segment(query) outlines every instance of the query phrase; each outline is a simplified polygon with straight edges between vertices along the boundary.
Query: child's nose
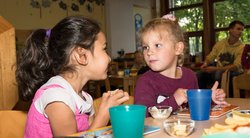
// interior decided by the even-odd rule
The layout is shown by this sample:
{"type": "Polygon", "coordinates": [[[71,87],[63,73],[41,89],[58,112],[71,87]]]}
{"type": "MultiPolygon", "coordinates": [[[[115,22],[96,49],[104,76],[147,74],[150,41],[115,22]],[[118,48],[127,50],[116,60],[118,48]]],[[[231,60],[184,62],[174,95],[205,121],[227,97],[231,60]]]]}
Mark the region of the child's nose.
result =
{"type": "Polygon", "coordinates": [[[151,49],[150,49],[147,51],[147,55],[151,55],[155,52],[151,49]]]}

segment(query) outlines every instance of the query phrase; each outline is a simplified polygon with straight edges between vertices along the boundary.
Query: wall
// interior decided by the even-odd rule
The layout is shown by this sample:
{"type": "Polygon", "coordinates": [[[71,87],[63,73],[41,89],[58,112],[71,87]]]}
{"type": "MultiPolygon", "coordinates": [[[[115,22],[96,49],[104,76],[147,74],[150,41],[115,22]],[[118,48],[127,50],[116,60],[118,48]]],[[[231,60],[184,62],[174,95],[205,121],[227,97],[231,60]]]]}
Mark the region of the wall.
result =
{"type": "MultiPolygon", "coordinates": [[[[124,49],[127,53],[136,51],[135,40],[135,28],[133,16],[138,9],[136,9],[133,7],[141,8],[147,11],[146,15],[142,10],[141,13],[146,20],[152,17],[144,17],[148,15],[153,0],[106,0],[104,5],[99,6],[94,2],[91,3],[87,1],[85,1],[84,5],[79,5],[79,13],[71,10],[70,6],[73,2],[77,3],[79,1],[66,0],[58,0],[55,2],[51,2],[50,6],[46,8],[43,7],[39,8],[33,8],[30,4],[32,0],[0,0],[0,15],[10,22],[17,30],[18,40],[22,43],[27,36],[28,32],[33,29],[40,28],[52,28],[58,21],[67,16],[72,15],[80,14],[94,19],[99,22],[103,32],[107,34],[108,47],[108,51],[113,59],[114,58],[117,57],[117,50],[124,49]],[[61,9],[58,5],[60,1],[62,1],[68,5],[69,5],[68,10],[61,9]],[[87,5],[91,6],[93,10],[92,12],[88,12],[87,5]]],[[[43,0],[36,0],[41,3],[43,0]]]]}
{"type": "MultiPolygon", "coordinates": [[[[54,0],[48,0],[51,1],[51,2],[50,6],[46,8],[42,6],[40,7],[42,8],[34,8],[30,5],[32,0],[0,0],[0,15],[4,17],[6,19],[13,24],[16,29],[27,30],[38,28],[50,28],[54,26],[57,22],[61,20],[61,19],[70,15],[82,15],[93,18],[99,22],[101,27],[105,32],[105,21],[104,6],[102,5],[98,5],[94,2],[91,3],[87,1],[82,5],[79,4],[78,1],[66,0],[59,0],[55,2],[52,2],[54,0]],[[59,2],[62,1],[66,4],[68,5],[67,10],[63,10],[63,9],[59,7],[59,2]],[[79,11],[73,11],[71,8],[72,3],[77,3],[75,4],[79,6],[79,11]],[[87,8],[88,4],[92,9],[92,12],[88,12],[87,8]]],[[[41,4],[41,0],[37,0],[41,4]]]]}
{"type": "Polygon", "coordinates": [[[117,53],[120,49],[124,49],[126,53],[134,52],[136,50],[135,41],[135,34],[134,15],[136,10],[134,10],[134,6],[139,7],[145,7],[150,10],[151,5],[151,0],[106,0],[105,4],[106,14],[106,28],[108,45],[108,49],[113,58],[117,57],[117,53]]]}

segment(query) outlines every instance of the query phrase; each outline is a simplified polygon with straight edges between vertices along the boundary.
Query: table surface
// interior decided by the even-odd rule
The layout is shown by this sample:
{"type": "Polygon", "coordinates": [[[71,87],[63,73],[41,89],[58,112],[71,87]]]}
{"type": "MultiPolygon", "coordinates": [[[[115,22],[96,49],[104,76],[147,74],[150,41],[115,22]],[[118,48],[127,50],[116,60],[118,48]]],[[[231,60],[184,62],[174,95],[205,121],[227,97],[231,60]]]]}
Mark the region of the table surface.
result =
{"type": "MultiPolygon", "coordinates": [[[[193,133],[187,137],[185,138],[200,138],[202,135],[205,128],[209,128],[215,124],[215,123],[224,124],[225,124],[226,115],[224,115],[218,118],[210,118],[210,120],[204,121],[195,121],[195,128],[193,133]]],[[[161,130],[150,134],[144,135],[144,138],[164,138],[171,137],[164,131],[163,126],[163,121],[166,119],[154,119],[151,117],[149,117],[145,119],[145,125],[156,126],[160,127],[161,129],[161,130]]],[[[250,103],[249,105],[250,99],[238,98],[227,98],[228,103],[239,106],[239,109],[242,110],[250,110],[250,103]]],[[[169,118],[182,118],[176,115],[173,115],[169,118]]],[[[82,134],[83,133],[77,133],[72,136],[78,136],[82,134]]]]}
{"type": "MultiPolygon", "coordinates": [[[[200,138],[202,135],[205,128],[209,128],[215,124],[215,123],[224,124],[225,124],[226,115],[224,115],[218,118],[210,118],[210,120],[204,121],[195,121],[195,128],[193,133],[187,137],[185,138],[200,138]]],[[[145,124],[148,125],[154,126],[158,126],[162,129],[158,132],[155,132],[144,136],[144,138],[164,138],[171,137],[164,131],[163,127],[163,123],[164,119],[163,120],[159,120],[148,117],[147,119],[146,117],[145,124]]],[[[241,108],[238,108],[242,110],[250,109],[250,103],[249,105],[250,99],[236,98],[228,98],[227,100],[230,104],[235,105],[237,105],[241,108]]],[[[171,118],[177,117],[179,118],[181,118],[175,115],[173,116],[169,117],[171,118]]]]}

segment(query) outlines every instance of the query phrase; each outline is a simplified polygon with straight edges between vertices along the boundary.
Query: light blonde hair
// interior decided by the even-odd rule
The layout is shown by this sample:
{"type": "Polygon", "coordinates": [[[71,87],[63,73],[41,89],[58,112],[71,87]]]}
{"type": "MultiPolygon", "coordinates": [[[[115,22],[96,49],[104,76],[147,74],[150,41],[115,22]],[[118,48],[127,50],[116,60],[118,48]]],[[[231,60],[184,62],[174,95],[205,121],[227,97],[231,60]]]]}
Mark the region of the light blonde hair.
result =
{"type": "MultiPolygon", "coordinates": [[[[155,18],[150,21],[141,29],[139,33],[140,42],[141,44],[143,40],[142,39],[147,32],[152,31],[158,31],[161,38],[164,37],[168,37],[165,39],[172,40],[174,44],[179,43],[177,42],[182,42],[184,45],[185,47],[185,42],[184,35],[181,28],[178,23],[178,21],[173,21],[168,19],[162,18],[155,18]]],[[[178,58],[177,66],[182,66],[184,62],[184,57],[185,49],[184,47],[183,54],[179,55],[178,58]]]]}

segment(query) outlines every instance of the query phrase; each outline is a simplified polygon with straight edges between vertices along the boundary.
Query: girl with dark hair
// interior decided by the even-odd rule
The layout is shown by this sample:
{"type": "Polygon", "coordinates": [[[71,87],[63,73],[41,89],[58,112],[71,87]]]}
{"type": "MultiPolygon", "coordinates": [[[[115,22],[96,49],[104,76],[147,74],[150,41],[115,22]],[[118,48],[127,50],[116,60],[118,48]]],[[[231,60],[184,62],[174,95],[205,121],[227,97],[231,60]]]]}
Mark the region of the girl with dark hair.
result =
{"type": "Polygon", "coordinates": [[[94,118],[93,100],[91,96],[82,90],[85,84],[90,80],[101,80],[107,78],[107,69],[108,65],[111,60],[106,51],[106,39],[98,24],[91,20],[80,16],[71,16],[60,21],[55,27],[50,30],[40,29],[33,32],[27,40],[26,46],[19,54],[17,64],[16,76],[21,97],[25,100],[34,99],[28,113],[25,132],[25,137],[44,137],[63,136],[78,132],[105,126],[109,120],[109,115],[108,111],[109,107],[118,105],[128,100],[129,96],[127,92],[123,92],[122,90],[118,90],[115,94],[110,91],[103,94],[102,99],[98,113],[94,118]]]}

